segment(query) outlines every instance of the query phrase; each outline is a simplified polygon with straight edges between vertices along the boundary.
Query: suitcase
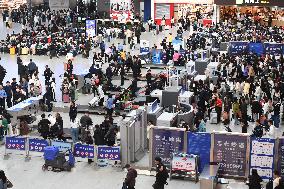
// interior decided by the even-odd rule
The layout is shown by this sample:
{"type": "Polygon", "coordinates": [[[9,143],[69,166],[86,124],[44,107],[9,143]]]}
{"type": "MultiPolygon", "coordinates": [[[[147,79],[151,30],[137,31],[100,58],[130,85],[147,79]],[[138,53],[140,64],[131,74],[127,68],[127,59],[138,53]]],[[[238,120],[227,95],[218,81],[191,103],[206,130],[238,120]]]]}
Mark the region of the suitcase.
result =
{"type": "Polygon", "coordinates": [[[93,107],[98,106],[100,100],[99,97],[95,97],[88,103],[90,107],[93,107]]]}
{"type": "Polygon", "coordinates": [[[62,96],[63,100],[64,103],[69,103],[70,102],[70,98],[68,94],[63,94],[63,98],[62,96]]]}
{"type": "Polygon", "coordinates": [[[10,55],[15,55],[16,51],[15,47],[11,47],[10,50],[10,55]]]}
{"type": "Polygon", "coordinates": [[[217,113],[214,109],[210,114],[210,123],[213,124],[217,124],[218,123],[217,120],[217,113]]]}
{"type": "Polygon", "coordinates": [[[22,48],[21,50],[21,54],[24,55],[28,55],[29,53],[29,48],[22,48]]]}

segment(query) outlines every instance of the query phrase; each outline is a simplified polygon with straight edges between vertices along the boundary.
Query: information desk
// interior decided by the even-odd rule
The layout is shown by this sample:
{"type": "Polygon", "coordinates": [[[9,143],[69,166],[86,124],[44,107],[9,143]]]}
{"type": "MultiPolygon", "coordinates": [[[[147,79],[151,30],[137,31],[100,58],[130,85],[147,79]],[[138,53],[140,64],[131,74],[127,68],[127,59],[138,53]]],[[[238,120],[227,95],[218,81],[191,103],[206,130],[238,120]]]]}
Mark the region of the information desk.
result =
{"type": "Polygon", "coordinates": [[[218,176],[219,165],[206,165],[203,170],[199,177],[200,181],[200,188],[203,189],[215,189],[217,184],[218,179],[217,175],[218,176]]]}
{"type": "Polygon", "coordinates": [[[190,104],[191,102],[192,97],[193,99],[194,93],[189,91],[185,91],[181,93],[180,92],[179,99],[180,104],[181,103],[185,103],[190,104]]]}

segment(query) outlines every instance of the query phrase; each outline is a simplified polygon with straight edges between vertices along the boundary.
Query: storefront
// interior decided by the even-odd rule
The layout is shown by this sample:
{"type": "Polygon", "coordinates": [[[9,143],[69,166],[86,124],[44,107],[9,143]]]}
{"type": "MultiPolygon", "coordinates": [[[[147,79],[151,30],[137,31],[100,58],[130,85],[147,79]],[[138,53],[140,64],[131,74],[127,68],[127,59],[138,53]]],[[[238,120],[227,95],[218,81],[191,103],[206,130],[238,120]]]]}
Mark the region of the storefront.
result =
{"type": "Polygon", "coordinates": [[[284,26],[284,0],[215,0],[215,3],[220,13],[219,18],[223,21],[229,21],[236,22],[242,20],[242,15],[246,14],[247,15],[248,14],[255,19],[259,19],[261,23],[262,24],[267,25],[268,23],[269,18],[272,18],[272,26],[276,25],[277,26],[284,26]]]}
{"type": "Polygon", "coordinates": [[[213,5],[213,0],[152,0],[151,11],[151,18],[154,18],[155,21],[159,26],[164,16],[166,23],[166,25],[170,25],[172,17],[176,20],[180,19],[182,17],[187,17],[189,18],[196,17],[196,12],[199,12],[201,16],[202,14],[204,19],[212,19],[213,5]]]}

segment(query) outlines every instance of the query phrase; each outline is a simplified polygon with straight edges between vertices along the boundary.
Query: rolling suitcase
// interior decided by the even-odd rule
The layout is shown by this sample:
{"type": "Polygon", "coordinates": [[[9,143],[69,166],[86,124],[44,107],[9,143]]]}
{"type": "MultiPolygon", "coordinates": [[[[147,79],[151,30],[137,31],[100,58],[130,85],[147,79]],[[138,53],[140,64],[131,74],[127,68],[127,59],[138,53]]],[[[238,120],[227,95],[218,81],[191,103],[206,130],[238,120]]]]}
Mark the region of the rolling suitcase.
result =
{"type": "Polygon", "coordinates": [[[21,54],[24,55],[28,55],[29,53],[29,48],[22,48],[21,50],[21,54]]]}
{"type": "Polygon", "coordinates": [[[63,100],[64,103],[69,103],[70,102],[70,98],[68,94],[63,94],[63,98],[62,96],[63,100]]]}
{"type": "Polygon", "coordinates": [[[15,55],[16,51],[15,47],[11,47],[10,50],[10,55],[15,55]]]}
{"type": "Polygon", "coordinates": [[[211,110],[213,111],[210,113],[210,123],[213,124],[217,124],[218,123],[217,120],[217,112],[215,110],[211,110]]]}

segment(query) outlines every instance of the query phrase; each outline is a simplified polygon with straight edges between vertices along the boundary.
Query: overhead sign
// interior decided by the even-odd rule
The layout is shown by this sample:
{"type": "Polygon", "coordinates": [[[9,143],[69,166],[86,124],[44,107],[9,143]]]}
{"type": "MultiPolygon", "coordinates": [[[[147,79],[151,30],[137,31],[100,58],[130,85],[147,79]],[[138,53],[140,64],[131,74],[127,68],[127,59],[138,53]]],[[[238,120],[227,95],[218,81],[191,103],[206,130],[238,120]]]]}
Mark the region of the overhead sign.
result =
{"type": "Polygon", "coordinates": [[[95,149],[93,145],[76,144],[75,144],[74,149],[74,154],[76,157],[87,158],[94,158],[94,153],[95,149]]]}
{"type": "Polygon", "coordinates": [[[253,138],[251,139],[250,162],[250,173],[252,169],[256,169],[258,173],[262,178],[267,180],[273,178],[274,163],[275,143],[275,139],[265,138],[253,138]]]}
{"type": "Polygon", "coordinates": [[[26,138],[10,137],[6,137],[6,141],[5,143],[6,149],[17,150],[25,150],[26,138]]]}
{"type": "Polygon", "coordinates": [[[114,160],[119,161],[120,159],[120,147],[116,147],[102,146],[98,146],[97,151],[98,159],[103,159],[114,160]]]}
{"type": "Polygon", "coordinates": [[[154,3],[172,3],[187,4],[213,4],[213,0],[154,0],[154,3]]]}
{"type": "Polygon", "coordinates": [[[268,5],[270,4],[270,0],[236,0],[236,4],[239,5],[250,5],[254,6],[263,5],[268,5]]]}
{"type": "Polygon", "coordinates": [[[31,138],[29,138],[29,151],[40,152],[44,152],[44,148],[48,146],[49,145],[47,141],[43,139],[31,138]]]}
{"type": "Polygon", "coordinates": [[[214,143],[213,158],[213,162],[219,162],[220,168],[220,172],[221,170],[223,175],[233,176],[237,176],[242,177],[246,176],[247,160],[247,156],[246,156],[248,145],[248,136],[237,135],[227,134],[214,134],[214,143]]]}

